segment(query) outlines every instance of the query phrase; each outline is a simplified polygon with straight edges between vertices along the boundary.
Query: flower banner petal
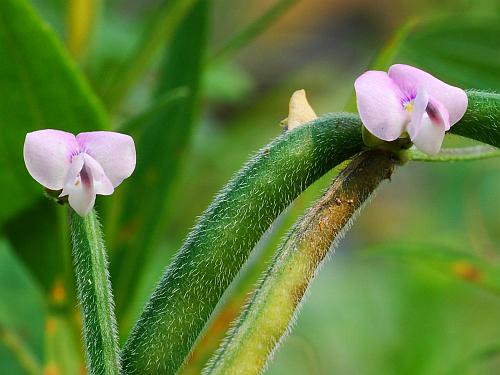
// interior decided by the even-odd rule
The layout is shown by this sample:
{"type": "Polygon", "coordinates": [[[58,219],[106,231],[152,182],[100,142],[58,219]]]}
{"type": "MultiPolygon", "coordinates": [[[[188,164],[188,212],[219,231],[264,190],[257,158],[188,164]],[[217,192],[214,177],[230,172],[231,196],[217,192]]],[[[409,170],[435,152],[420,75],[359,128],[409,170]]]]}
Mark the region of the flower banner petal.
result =
{"type": "Polygon", "coordinates": [[[388,74],[390,78],[394,80],[399,87],[421,87],[425,89],[429,95],[442,104],[447,110],[449,114],[449,118],[450,126],[459,121],[464,115],[468,105],[468,99],[465,91],[457,87],[449,85],[445,83],[428,73],[417,68],[402,64],[394,64],[389,70],[388,74]]]}
{"type": "Polygon", "coordinates": [[[94,158],[102,168],[105,174],[114,187],[118,186],[124,179],[129,177],[135,169],[136,159],[135,147],[133,139],[129,136],[121,133],[102,131],[97,131],[78,134],[76,138],[79,144],[81,149],[94,158]]]}

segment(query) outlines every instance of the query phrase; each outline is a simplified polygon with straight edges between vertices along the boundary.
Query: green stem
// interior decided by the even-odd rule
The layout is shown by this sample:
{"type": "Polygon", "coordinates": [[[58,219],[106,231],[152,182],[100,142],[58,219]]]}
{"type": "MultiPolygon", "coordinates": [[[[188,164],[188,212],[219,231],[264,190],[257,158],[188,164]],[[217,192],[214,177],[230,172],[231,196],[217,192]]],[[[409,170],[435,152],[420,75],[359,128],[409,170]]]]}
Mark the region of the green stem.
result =
{"type": "Polygon", "coordinates": [[[431,156],[415,149],[408,150],[406,157],[410,160],[414,161],[437,162],[469,161],[486,159],[500,156],[500,150],[494,147],[488,146],[471,146],[473,147],[453,148],[445,148],[440,151],[439,154],[431,156]]]}
{"type": "Polygon", "coordinates": [[[97,374],[116,375],[120,373],[120,366],[118,350],[118,340],[113,305],[111,286],[107,265],[106,251],[99,222],[95,211],[93,210],[83,218],[71,210],[71,229],[74,261],[78,295],[83,323],[83,330],[87,359],[87,367],[90,374],[97,374]]]}
{"type": "Polygon", "coordinates": [[[500,148],[500,94],[488,92],[472,90],[467,90],[468,102],[468,108],[463,118],[456,124],[452,126],[449,132],[455,134],[463,136],[472,139],[500,148]]]}
{"type": "Polygon", "coordinates": [[[366,151],[354,159],[334,180],[331,186],[326,192],[294,227],[276,254],[272,263],[234,327],[204,372],[206,374],[227,374],[240,373],[248,375],[261,373],[272,353],[276,350],[292,323],[305,294],[309,286],[332,246],[332,241],[341,237],[343,232],[349,225],[353,217],[380,183],[390,177],[398,161],[394,155],[383,151],[366,151]]]}
{"type": "Polygon", "coordinates": [[[299,0],[279,0],[261,16],[241,31],[237,33],[209,58],[209,63],[212,64],[227,58],[234,53],[249,43],[270,27],[278,19],[295,4],[299,0]]]}

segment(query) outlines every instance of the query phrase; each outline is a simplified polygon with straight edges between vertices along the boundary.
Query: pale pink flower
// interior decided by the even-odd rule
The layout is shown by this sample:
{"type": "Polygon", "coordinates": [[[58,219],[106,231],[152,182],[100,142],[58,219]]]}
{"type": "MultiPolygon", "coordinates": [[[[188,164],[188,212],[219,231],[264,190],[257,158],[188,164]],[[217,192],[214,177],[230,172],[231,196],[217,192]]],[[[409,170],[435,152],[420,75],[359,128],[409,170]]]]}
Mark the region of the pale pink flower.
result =
{"type": "Polygon", "coordinates": [[[388,73],[380,71],[368,71],[356,79],[355,83],[358,111],[362,121],[367,130],[375,136],[386,141],[393,141],[407,132],[415,146],[427,154],[438,154],[444,138],[445,132],[462,118],[467,108],[468,102],[467,96],[464,90],[447,84],[439,80],[430,74],[411,66],[400,64],[395,64],[389,69],[388,73]]]}
{"type": "Polygon", "coordinates": [[[60,197],[68,196],[69,205],[80,215],[84,217],[93,207],[95,202],[96,194],[109,195],[113,193],[115,188],[126,178],[130,176],[135,169],[136,157],[134,141],[130,136],[113,132],[101,131],[81,133],[75,137],[73,134],[58,130],[46,129],[27,133],[24,145],[24,158],[27,169],[33,178],[47,189],[54,190],[62,190],[60,197]]]}

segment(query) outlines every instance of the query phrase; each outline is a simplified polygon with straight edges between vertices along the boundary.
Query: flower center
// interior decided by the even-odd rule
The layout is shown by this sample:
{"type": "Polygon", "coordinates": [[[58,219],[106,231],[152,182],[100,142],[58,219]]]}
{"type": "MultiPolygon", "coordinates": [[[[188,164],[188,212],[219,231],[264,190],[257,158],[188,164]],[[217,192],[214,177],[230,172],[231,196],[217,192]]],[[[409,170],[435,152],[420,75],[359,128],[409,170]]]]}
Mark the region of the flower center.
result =
{"type": "Polygon", "coordinates": [[[403,106],[405,110],[409,113],[413,113],[412,112],[414,105],[414,100],[410,100],[412,101],[406,102],[404,103],[403,106]]]}

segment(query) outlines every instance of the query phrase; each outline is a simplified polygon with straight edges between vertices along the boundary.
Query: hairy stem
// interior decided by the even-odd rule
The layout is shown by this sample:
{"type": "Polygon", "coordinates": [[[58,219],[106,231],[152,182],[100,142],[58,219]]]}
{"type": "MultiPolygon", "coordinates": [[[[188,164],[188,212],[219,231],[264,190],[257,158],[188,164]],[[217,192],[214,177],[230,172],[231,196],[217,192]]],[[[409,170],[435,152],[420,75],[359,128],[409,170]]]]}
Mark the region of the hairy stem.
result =
{"type": "Polygon", "coordinates": [[[120,371],[120,366],[118,350],[118,341],[109,274],[105,247],[99,222],[95,211],[93,210],[83,218],[71,210],[71,232],[77,289],[83,323],[83,330],[87,361],[87,367],[89,374],[119,375],[120,371]]]}
{"type": "Polygon", "coordinates": [[[124,372],[130,374],[174,374],[185,360],[193,344],[225,290],[245,262],[254,246],[276,217],[308,186],[333,167],[362,150],[361,124],[357,116],[350,114],[329,115],[284,134],[260,151],[231,181],[202,216],[170,267],[166,271],[126,343],[123,352],[124,372]]]}
{"type": "Polygon", "coordinates": [[[305,293],[332,246],[332,241],[341,237],[344,230],[348,228],[353,216],[383,180],[390,177],[398,160],[393,154],[381,151],[366,151],[355,158],[334,180],[331,186],[326,192],[294,227],[279,249],[264,277],[260,282],[249,303],[241,314],[230,334],[204,372],[206,374],[225,374],[240,373],[248,375],[261,373],[269,358],[279,345],[294,319],[305,293]]]}

